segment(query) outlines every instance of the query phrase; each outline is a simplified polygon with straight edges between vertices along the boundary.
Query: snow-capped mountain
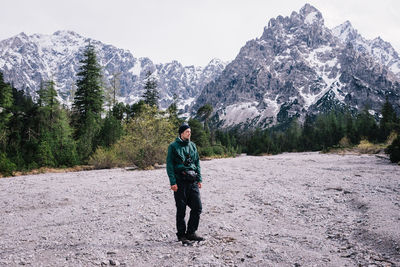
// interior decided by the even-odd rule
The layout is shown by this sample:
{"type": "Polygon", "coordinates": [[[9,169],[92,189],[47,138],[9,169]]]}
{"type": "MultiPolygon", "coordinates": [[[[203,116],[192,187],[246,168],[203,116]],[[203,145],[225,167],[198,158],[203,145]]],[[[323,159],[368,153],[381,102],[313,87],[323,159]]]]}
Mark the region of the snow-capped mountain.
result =
{"type": "Polygon", "coordinates": [[[114,77],[118,77],[121,94],[119,100],[130,104],[138,101],[143,93],[144,81],[147,72],[151,71],[157,80],[160,93],[160,106],[165,109],[173,100],[174,94],[180,99],[179,107],[187,111],[189,107],[193,114],[203,104],[210,103],[214,108],[214,121],[221,127],[240,125],[244,127],[260,126],[265,127],[286,121],[292,117],[304,118],[305,114],[346,107],[358,111],[366,106],[378,117],[386,96],[400,113],[400,62],[399,55],[390,44],[379,38],[372,40],[366,40],[347,22],[331,30],[326,27],[321,12],[307,3],[299,12],[294,12],[288,17],[279,16],[270,20],[260,37],[249,41],[243,46],[235,59],[228,64],[214,58],[206,67],[184,66],[176,61],[163,64],[154,64],[148,57],[136,58],[128,51],[87,38],[70,31],[59,31],[51,35],[36,34],[29,36],[23,33],[0,42],[0,69],[3,73],[6,81],[13,83],[14,87],[25,90],[35,97],[41,81],[54,80],[61,100],[65,103],[71,103],[80,59],[88,42],[95,46],[99,62],[103,66],[104,84],[109,87],[114,77]]]}
{"type": "Polygon", "coordinates": [[[372,40],[368,40],[364,38],[354,29],[349,21],[347,21],[342,24],[332,29],[332,33],[340,39],[344,44],[351,43],[356,51],[373,56],[378,62],[387,67],[391,71],[400,79],[400,58],[398,54],[395,50],[390,43],[386,42],[379,37],[372,40]]]}
{"type": "Polygon", "coordinates": [[[333,109],[346,107],[359,110],[367,106],[371,112],[378,116],[386,97],[394,104],[396,109],[400,112],[400,89],[399,78],[392,73],[397,69],[388,70],[392,66],[385,61],[379,61],[374,58],[379,53],[377,47],[388,43],[371,42],[371,54],[361,52],[350,42],[345,43],[332,33],[342,32],[342,36],[351,36],[336,28],[333,32],[326,27],[321,13],[311,5],[307,4],[298,12],[292,12],[290,17],[279,16],[275,19],[271,19],[260,38],[248,41],[241,49],[236,58],[228,65],[217,79],[205,86],[192,109],[196,110],[201,106],[209,102],[214,108],[214,120],[220,127],[228,127],[238,125],[245,127],[266,127],[280,122],[284,122],[293,116],[303,118],[308,113],[316,113],[333,109]]]}
{"type": "Polygon", "coordinates": [[[104,85],[110,87],[115,78],[119,81],[120,95],[119,100],[130,104],[139,101],[144,91],[144,80],[148,71],[152,72],[157,81],[160,94],[160,107],[165,108],[172,103],[174,94],[180,99],[179,106],[182,108],[193,101],[199,94],[204,85],[219,75],[227,64],[217,59],[213,59],[206,67],[184,66],[176,61],[165,64],[155,64],[148,58],[136,58],[127,50],[117,48],[92,39],[86,38],[72,31],[58,31],[51,35],[36,34],[29,36],[23,33],[0,42],[0,69],[3,73],[6,81],[13,83],[14,88],[25,90],[35,98],[40,85],[41,81],[54,80],[61,102],[71,103],[73,99],[71,92],[75,91],[76,74],[80,66],[79,61],[82,57],[85,48],[89,42],[95,47],[98,60],[103,69],[104,85]]]}

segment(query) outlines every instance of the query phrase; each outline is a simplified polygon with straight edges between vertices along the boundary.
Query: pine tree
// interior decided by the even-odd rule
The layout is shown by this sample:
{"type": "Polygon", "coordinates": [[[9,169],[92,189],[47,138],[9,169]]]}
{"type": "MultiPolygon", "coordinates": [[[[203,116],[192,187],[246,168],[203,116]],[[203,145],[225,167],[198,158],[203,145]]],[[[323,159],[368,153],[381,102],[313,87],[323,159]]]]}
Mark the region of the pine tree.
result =
{"type": "Polygon", "coordinates": [[[206,147],[210,146],[209,138],[210,139],[209,133],[205,132],[201,123],[201,122],[196,119],[193,118],[188,121],[188,123],[192,129],[191,140],[199,147],[206,147]]]}
{"type": "Polygon", "coordinates": [[[89,43],[84,53],[84,58],[79,62],[82,64],[78,73],[77,88],[75,95],[73,106],[74,114],[74,124],[76,131],[76,135],[78,142],[78,151],[82,160],[86,160],[94,150],[96,145],[96,137],[100,132],[101,115],[104,100],[103,91],[101,85],[101,81],[102,77],[101,72],[101,68],[98,63],[94,47],[89,43]]]}
{"type": "Polygon", "coordinates": [[[395,130],[397,121],[397,117],[392,105],[390,103],[386,97],[386,100],[382,108],[382,118],[380,121],[379,128],[380,130],[379,141],[384,142],[392,131],[395,130]]]}
{"type": "Polygon", "coordinates": [[[143,95],[142,96],[144,100],[144,103],[152,107],[154,107],[158,108],[159,93],[157,89],[157,83],[155,79],[151,76],[153,74],[149,71],[146,75],[146,79],[145,88],[144,86],[145,91],[143,95]]]}
{"type": "Polygon", "coordinates": [[[118,102],[120,103],[115,104],[112,109],[112,114],[115,118],[121,122],[124,118],[127,113],[127,110],[125,104],[121,102],[118,102]]]}
{"type": "Polygon", "coordinates": [[[81,65],[80,70],[77,74],[78,78],[76,85],[77,85],[77,90],[75,94],[73,106],[75,112],[77,116],[79,126],[83,126],[88,117],[90,112],[95,118],[100,118],[103,107],[103,99],[104,101],[103,91],[101,85],[101,80],[102,76],[101,72],[101,68],[98,64],[94,46],[90,44],[86,48],[83,60],[80,61],[81,65]]]}
{"type": "Polygon", "coordinates": [[[36,156],[36,162],[41,166],[49,166],[53,167],[64,166],[71,166],[77,163],[76,146],[75,142],[72,137],[72,130],[70,127],[66,111],[61,108],[59,103],[56,98],[57,97],[57,93],[55,89],[55,85],[53,81],[48,81],[43,83],[38,93],[39,97],[38,102],[39,106],[37,116],[38,149],[36,156]]]}
{"type": "Polygon", "coordinates": [[[363,110],[357,117],[356,122],[357,134],[360,140],[361,139],[366,139],[372,142],[376,141],[378,136],[379,130],[378,126],[373,116],[369,113],[367,105],[363,110]]]}
{"type": "Polygon", "coordinates": [[[129,106],[128,104],[127,109],[127,122],[130,119],[134,118],[138,116],[146,110],[146,106],[147,106],[144,101],[145,100],[139,100],[138,102],[133,104],[129,106]]]}
{"type": "Polygon", "coordinates": [[[313,151],[317,149],[318,149],[318,145],[316,142],[315,134],[315,130],[313,122],[313,118],[309,115],[307,114],[302,128],[302,132],[300,145],[302,146],[301,150],[309,151],[309,150],[313,151]]]}
{"type": "Polygon", "coordinates": [[[12,89],[10,85],[5,83],[3,79],[3,75],[0,71],[0,152],[5,151],[5,147],[7,143],[7,137],[9,133],[8,127],[8,123],[12,115],[10,108],[12,107],[13,103],[12,93],[12,89]]]}
{"type": "MultiPolygon", "coordinates": [[[[104,120],[103,123],[99,136],[99,141],[98,145],[102,146],[103,147],[109,147],[118,141],[123,134],[123,128],[121,122],[121,120],[117,118],[114,114],[113,110],[108,113],[108,114],[104,120]]],[[[114,106],[117,107],[118,105],[114,106]]]]}
{"type": "Polygon", "coordinates": [[[38,110],[38,106],[33,102],[31,97],[25,94],[23,90],[12,89],[13,104],[11,108],[12,116],[9,121],[8,126],[10,132],[7,141],[7,149],[6,149],[8,157],[16,164],[17,169],[29,169],[38,167],[35,160],[37,150],[38,138],[37,122],[38,110]]]}
{"type": "Polygon", "coordinates": [[[171,104],[167,109],[167,111],[169,115],[169,120],[177,127],[178,127],[183,123],[183,119],[180,119],[178,116],[178,97],[175,93],[173,97],[173,101],[171,104]]]}
{"type": "Polygon", "coordinates": [[[355,126],[354,119],[350,111],[346,111],[344,115],[345,125],[345,132],[347,137],[351,143],[351,144],[355,144],[359,142],[358,138],[357,137],[355,126]]]}
{"type": "Polygon", "coordinates": [[[46,114],[45,121],[41,121],[41,123],[45,124],[52,123],[56,112],[57,112],[60,107],[60,103],[57,99],[57,92],[55,89],[55,85],[54,81],[50,81],[42,82],[41,85],[40,89],[38,91],[39,98],[38,100],[39,110],[40,110],[42,114],[46,114]]]}
{"type": "Polygon", "coordinates": [[[118,73],[114,73],[112,74],[112,78],[108,81],[104,80],[102,83],[104,88],[104,101],[109,110],[111,110],[117,103],[117,98],[120,94],[120,77],[121,73],[119,71],[118,73]],[[109,83],[111,85],[106,85],[109,83]]]}
{"type": "Polygon", "coordinates": [[[204,129],[205,131],[209,131],[208,122],[208,120],[211,115],[213,111],[213,107],[209,104],[206,104],[204,105],[198,109],[197,114],[198,117],[202,120],[204,120],[204,129]]]}

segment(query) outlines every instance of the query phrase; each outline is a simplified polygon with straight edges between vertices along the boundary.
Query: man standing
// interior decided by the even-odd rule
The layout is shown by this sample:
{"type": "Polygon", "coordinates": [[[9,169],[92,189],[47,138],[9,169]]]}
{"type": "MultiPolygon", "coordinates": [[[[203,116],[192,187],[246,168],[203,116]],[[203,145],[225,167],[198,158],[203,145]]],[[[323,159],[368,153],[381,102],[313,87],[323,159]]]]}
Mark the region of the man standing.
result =
{"type": "Polygon", "coordinates": [[[178,136],[175,141],[170,144],[168,148],[167,163],[167,173],[169,177],[171,189],[174,191],[174,196],[177,210],[176,215],[177,239],[182,242],[183,245],[190,244],[190,241],[201,241],[205,239],[195,233],[198,228],[200,216],[202,211],[202,207],[199,190],[202,186],[202,181],[200,169],[199,158],[196,146],[193,142],[190,141],[191,131],[190,127],[186,122],[183,125],[179,127],[178,136]],[[185,221],[186,207],[187,205],[191,209],[187,227],[185,221]]]}

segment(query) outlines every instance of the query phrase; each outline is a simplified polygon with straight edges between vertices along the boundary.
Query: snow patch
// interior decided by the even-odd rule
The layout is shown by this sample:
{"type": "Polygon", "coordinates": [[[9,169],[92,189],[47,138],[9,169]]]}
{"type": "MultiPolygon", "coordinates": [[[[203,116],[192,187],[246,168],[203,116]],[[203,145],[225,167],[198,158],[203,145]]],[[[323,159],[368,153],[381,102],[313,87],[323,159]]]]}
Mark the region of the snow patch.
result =
{"type": "Polygon", "coordinates": [[[184,100],[179,101],[177,107],[178,105],[178,109],[184,109],[187,105],[190,106],[193,102],[195,99],[196,98],[192,97],[184,100]]]}
{"type": "Polygon", "coordinates": [[[129,70],[128,72],[133,73],[131,74],[138,76],[136,77],[140,77],[141,69],[139,62],[136,62],[134,66],[130,69],[129,70]]]}
{"type": "Polygon", "coordinates": [[[317,95],[311,94],[304,94],[303,91],[304,87],[302,87],[299,89],[299,93],[300,95],[303,99],[305,103],[304,106],[306,109],[314,103],[319,95],[318,93],[317,95]]]}
{"type": "Polygon", "coordinates": [[[271,116],[275,116],[279,111],[280,108],[276,100],[272,100],[267,98],[264,98],[264,102],[267,106],[265,113],[271,114],[271,116]]]}
{"type": "Polygon", "coordinates": [[[220,116],[220,120],[224,120],[224,124],[225,128],[227,126],[239,124],[247,121],[250,120],[255,117],[260,115],[260,113],[256,107],[259,103],[255,101],[251,102],[246,102],[230,105],[225,108],[220,116]]]}
{"type": "Polygon", "coordinates": [[[314,12],[309,13],[306,17],[304,21],[307,24],[312,24],[317,21],[318,21],[318,12],[314,11],[314,12]]]}
{"type": "Polygon", "coordinates": [[[391,65],[389,69],[394,73],[396,74],[400,74],[400,63],[396,64],[393,64],[392,67],[391,65]]]}
{"type": "Polygon", "coordinates": [[[339,76],[334,79],[330,79],[326,76],[322,76],[322,77],[324,81],[327,85],[326,86],[320,93],[316,94],[307,94],[303,93],[303,91],[304,87],[299,88],[299,93],[302,98],[303,98],[305,103],[304,106],[306,109],[312,105],[316,102],[330,90],[332,90],[336,96],[337,99],[342,102],[344,101],[344,95],[339,92],[339,89],[343,87],[343,85],[339,80],[339,76]]]}

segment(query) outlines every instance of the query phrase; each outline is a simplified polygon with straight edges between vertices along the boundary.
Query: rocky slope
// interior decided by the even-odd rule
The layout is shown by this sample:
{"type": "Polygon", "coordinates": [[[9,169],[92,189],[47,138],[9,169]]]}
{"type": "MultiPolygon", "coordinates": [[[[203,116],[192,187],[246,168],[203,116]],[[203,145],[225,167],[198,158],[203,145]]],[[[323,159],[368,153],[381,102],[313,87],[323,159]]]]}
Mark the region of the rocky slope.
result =
{"type": "Polygon", "coordinates": [[[143,93],[144,79],[149,70],[158,81],[158,86],[161,96],[160,106],[166,108],[172,101],[175,93],[180,99],[181,108],[198,96],[204,84],[214,79],[221,73],[227,63],[214,58],[206,67],[184,66],[176,61],[164,64],[155,64],[148,58],[136,58],[127,50],[117,48],[89,38],[84,37],[72,31],[59,31],[51,35],[36,34],[29,36],[23,33],[0,42],[0,69],[4,74],[5,80],[12,83],[16,88],[25,90],[35,98],[41,82],[51,79],[55,81],[61,102],[67,103],[72,101],[71,93],[75,88],[76,74],[80,66],[79,61],[88,42],[95,46],[99,62],[103,67],[104,81],[105,87],[110,87],[115,76],[119,82],[120,88],[120,101],[131,103],[138,101],[143,93]]]}
{"type": "MultiPolygon", "coordinates": [[[[278,123],[287,121],[292,117],[298,117],[303,118],[306,113],[316,113],[333,109],[348,107],[359,110],[367,106],[371,113],[378,115],[386,96],[393,103],[399,104],[400,94],[400,86],[398,77],[388,68],[395,65],[385,65],[375,59],[373,55],[359,52],[351,42],[345,43],[333,34],[331,30],[326,27],[321,13],[311,5],[307,4],[298,12],[293,12],[290,17],[279,16],[275,19],[271,19],[260,38],[248,41],[241,49],[236,58],[229,64],[218,78],[206,86],[197,100],[193,110],[207,103],[213,104],[215,112],[214,120],[222,127],[228,127],[238,125],[245,127],[251,127],[256,126],[265,127],[278,123]]],[[[398,104],[395,108],[400,111],[398,104]]]]}
{"type": "Polygon", "coordinates": [[[386,67],[392,72],[400,79],[400,58],[398,54],[395,50],[390,43],[386,42],[379,37],[372,40],[368,40],[364,38],[354,29],[349,21],[346,22],[332,29],[332,33],[339,38],[341,42],[345,44],[350,43],[354,46],[353,47],[357,52],[369,55],[386,67]]]}

